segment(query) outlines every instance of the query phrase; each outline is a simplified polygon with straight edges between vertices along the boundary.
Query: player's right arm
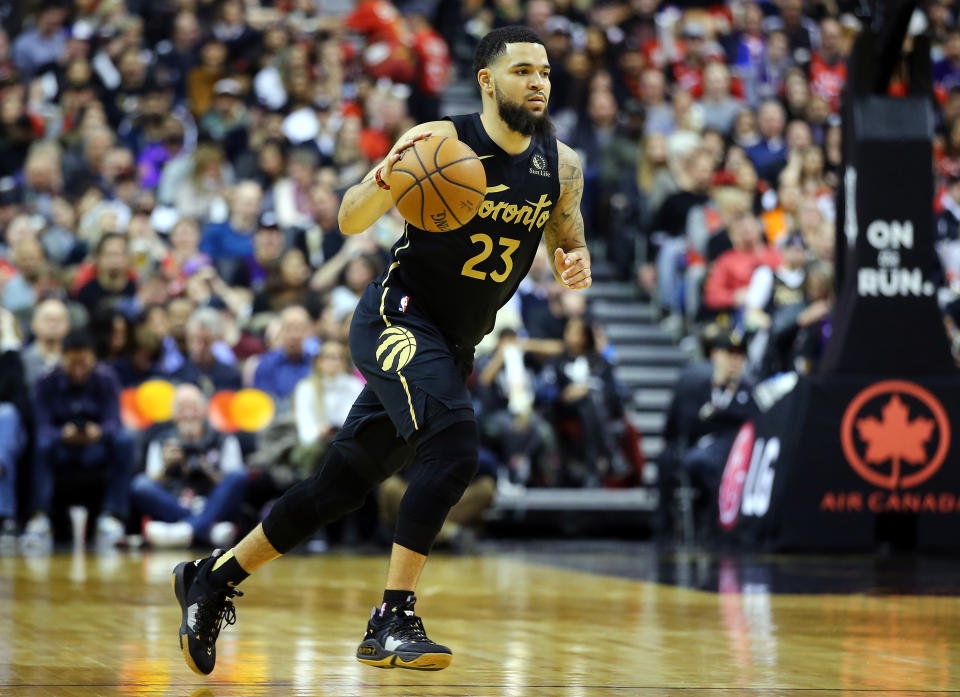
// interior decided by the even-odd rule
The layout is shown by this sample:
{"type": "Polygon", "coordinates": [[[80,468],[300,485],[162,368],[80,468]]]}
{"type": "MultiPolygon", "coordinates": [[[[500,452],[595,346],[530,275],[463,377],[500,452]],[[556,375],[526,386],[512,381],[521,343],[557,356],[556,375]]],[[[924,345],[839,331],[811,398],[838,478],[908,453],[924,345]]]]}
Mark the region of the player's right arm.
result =
{"type": "Polygon", "coordinates": [[[348,189],[342,200],[338,216],[339,227],[343,234],[350,235],[361,233],[375,223],[393,204],[391,192],[379,187],[375,178],[376,171],[382,168],[381,177],[386,182],[394,165],[400,158],[402,152],[413,145],[416,141],[433,135],[457,137],[456,129],[451,121],[434,121],[417,125],[406,132],[397,142],[383,161],[375,166],[364,178],[361,182],[348,189]]]}

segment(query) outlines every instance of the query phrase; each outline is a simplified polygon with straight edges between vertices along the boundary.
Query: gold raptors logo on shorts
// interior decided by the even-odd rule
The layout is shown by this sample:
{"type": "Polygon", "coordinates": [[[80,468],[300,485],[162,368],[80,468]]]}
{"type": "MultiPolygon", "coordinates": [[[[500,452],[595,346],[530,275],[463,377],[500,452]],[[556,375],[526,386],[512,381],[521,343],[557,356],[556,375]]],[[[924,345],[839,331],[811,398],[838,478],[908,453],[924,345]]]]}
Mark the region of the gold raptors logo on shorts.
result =
{"type": "Polygon", "coordinates": [[[394,326],[384,330],[379,336],[376,354],[376,358],[381,368],[385,372],[393,371],[398,372],[410,362],[416,352],[417,344],[414,335],[404,327],[394,326]]]}

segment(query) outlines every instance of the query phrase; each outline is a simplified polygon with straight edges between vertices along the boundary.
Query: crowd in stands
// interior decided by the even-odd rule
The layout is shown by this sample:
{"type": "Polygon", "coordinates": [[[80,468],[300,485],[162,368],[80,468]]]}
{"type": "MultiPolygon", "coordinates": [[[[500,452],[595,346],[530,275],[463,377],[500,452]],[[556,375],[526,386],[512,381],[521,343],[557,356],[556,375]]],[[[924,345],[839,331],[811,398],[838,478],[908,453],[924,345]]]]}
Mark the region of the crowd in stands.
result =
{"type": "MultiPolygon", "coordinates": [[[[863,20],[861,3],[850,0],[797,0],[659,3],[655,0],[355,0],[78,0],[68,3],[29,0],[4,7],[0,24],[0,533],[46,539],[59,528],[68,497],[92,488],[100,497],[96,534],[109,543],[143,526],[153,544],[224,543],[291,484],[311,472],[363,384],[348,359],[347,336],[351,314],[364,288],[382,270],[403,223],[394,210],[361,235],[344,237],[336,226],[340,195],[369,171],[409,126],[442,115],[444,93],[457,81],[469,82],[473,47],[491,27],[524,22],[543,37],[552,65],[551,112],[559,138],[578,151],[585,167],[583,212],[593,253],[655,300],[678,341],[704,332],[704,360],[682,379],[670,415],[661,472],[680,471],[709,489],[737,425],[749,416],[749,385],[784,371],[814,372],[830,329],[836,189],[841,178],[839,102],[846,77],[846,56],[863,20]],[[206,416],[212,394],[255,386],[275,399],[277,417],[262,433],[225,435],[206,416]],[[177,384],[172,422],[132,434],[118,419],[118,394],[154,377],[177,384]]],[[[643,462],[612,367],[616,353],[583,297],[558,287],[543,253],[481,348],[471,382],[483,436],[482,468],[460,524],[474,520],[497,486],[609,486],[636,483],[643,462]]],[[[937,114],[937,234],[946,324],[960,355],[960,36],[951,2],[926,0],[922,12],[933,43],[937,114]]],[[[404,485],[402,475],[385,486],[381,509],[386,519],[404,485]]]]}
{"type": "MultiPolygon", "coordinates": [[[[646,117],[637,144],[640,218],[636,261],[637,281],[663,309],[665,325],[681,343],[704,358],[683,371],[667,416],[664,453],[659,457],[662,526],[668,526],[673,491],[679,484],[696,488],[701,523],[715,526],[717,490],[724,464],[739,427],[758,413],[753,390],[759,383],[792,373],[815,373],[832,331],[837,191],[842,179],[840,102],[847,77],[847,57],[864,22],[870,21],[866,3],[780,0],[774,2],[746,2],[680,10],[643,2],[632,3],[617,67],[621,76],[638,75],[623,94],[621,104],[639,103],[646,117]]],[[[925,1],[911,23],[911,31],[931,36],[936,122],[934,156],[937,268],[931,271],[939,283],[938,298],[956,359],[960,364],[960,263],[954,154],[960,103],[960,33],[954,4],[925,1]]],[[[889,92],[895,96],[907,94],[903,68],[896,71],[889,92]]]]}
{"type": "MultiPolygon", "coordinates": [[[[40,548],[68,535],[71,505],[92,507],[90,535],[108,546],[140,532],[154,547],[225,543],[257,521],[285,488],[314,471],[363,384],[350,359],[347,340],[351,315],[364,289],[383,269],[404,222],[394,211],[359,236],[341,236],[336,219],[341,195],[377,164],[407,127],[439,116],[443,91],[468,67],[472,48],[488,27],[554,14],[553,6],[461,7],[459,2],[419,2],[397,7],[385,0],[208,1],[39,0],[7,5],[0,16],[0,361],[0,548],[14,541],[40,548]],[[276,407],[272,423],[257,433],[227,430],[216,420],[216,395],[245,388],[262,390],[276,407]],[[122,418],[123,395],[158,378],[174,386],[170,421],[135,425],[122,418]]],[[[642,460],[610,365],[611,351],[582,299],[562,291],[543,256],[479,358],[471,382],[484,431],[483,465],[448,537],[477,520],[496,486],[619,485],[638,482],[642,460]]],[[[385,484],[380,507],[388,523],[407,474],[385,484]]],[[[585,94],[567,94],[561,107],[574,105],[585,94]]]]}

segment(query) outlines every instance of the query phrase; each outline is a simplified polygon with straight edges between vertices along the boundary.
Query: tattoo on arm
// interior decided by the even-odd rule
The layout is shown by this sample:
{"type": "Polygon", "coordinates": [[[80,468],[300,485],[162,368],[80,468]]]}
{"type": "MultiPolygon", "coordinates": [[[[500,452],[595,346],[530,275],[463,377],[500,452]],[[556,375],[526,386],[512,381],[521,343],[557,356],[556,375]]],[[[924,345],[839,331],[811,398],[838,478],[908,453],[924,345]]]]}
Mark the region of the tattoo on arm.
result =
{"type": "Polygon", "coordinates": [[[558,247],[566,251],[586,247],[583,219],[580,210],[580,206],[584,185],[583,171],[578,155],[565,146],[561,146],[559,169],[559,176],[561,191],[558,203],[551,215],[545,230],[545,240],[551,252],[558,247]]]}

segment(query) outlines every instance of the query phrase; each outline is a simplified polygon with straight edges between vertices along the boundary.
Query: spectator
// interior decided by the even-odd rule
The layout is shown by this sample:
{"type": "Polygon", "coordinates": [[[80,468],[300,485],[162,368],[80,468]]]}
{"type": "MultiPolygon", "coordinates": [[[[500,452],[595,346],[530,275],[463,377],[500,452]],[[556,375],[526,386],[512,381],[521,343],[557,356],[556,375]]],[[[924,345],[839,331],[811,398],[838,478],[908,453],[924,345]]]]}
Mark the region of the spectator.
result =
{"type": "Polygon", "coordinates": [[[834,301],[834,281],[832,264],[817,262],[807,272],[805,282],[806,305],[796,318],[797,332],[792,355],[792,365],[800,374],[808,374],[816,371],[831,332],[831,317],[834,301]]]}
{"type": "Polygon", "coordinates": [[[564,331],[564,353],[552,362],[545,376],[547,383],[552,385],[553,399],[553,418],[561,434],[568,433],[568,440],[573,440],[575,457],[567,459],[562,477],[567,485],[584,486],[599,486],[603,478],[623,473],[627,466],[620,451],[617,435],[614,430],[615,422],[623,417],[623,408],[611,365],[600,355],[593,328],[581,318],[570,318],[564,331]]]}
{"type": "Polygon", "coordinates": [[[40,377],[61,364],[63,348],[63,341],[71,327],[67,307],[61,300],[51,298],[40,303],[35,309],[31,324],[34,340],[22,353],[23,366],[27,384],[33,386],[40,377]]]}
{"type": "Polygon", "coordinates": [[[11,260],[16,270],[13,276],[3,285],[2,306],[19,316],[26,314],[37,304],[38,295],[42,293],[49,276],[46,270],[46,262],[44,248],[37,237],[34,236],[20,240],[11,247],[11,260]]]}
{"type": "Polygon", "coordinates": [[[759,131],[761,138],[759,142],[745,148],[748,156],[756,169],[759,176],[769,182],[775,182],[775,176],[784,165],[787,154],[786,145],[784,141],[785,113],[783,106],[777,100],[766,100],[759,108],[758,117],[759,131]]]}
{"type": "Polygon", "coordinates": [[[228,159],[234,164],[247,147],[248,141],[248,112],[243,100],[243,86],[235,78],[225,78],[218,81],[213,88],[213,100],[211,108],[201,119],[199,125],[203,132],[215,142],[221,145],[228,159]]]}
{"type": "Polygon", "coordinates": [[[317,166],[317,158],[315,152],[305,148],[299,148],[292,153],[288,160],[288,176],[278,181],[273,188],[273,195],[277,224],[284,229],[306,229],[312,226],[312,213],[311,190],[317,166]]]}
{"type": "Polygon", "coordinates": [[[667,532],[671,523],[671,504],[677,483],[687,480],[700,492],[696,502],[698,510],[697,527],[703,531],[712,530],[716,519],[715,510],[721,476],[730,448],[741,425],[757,412],[751,395],[752,383],[744,377],[745,347],[740,335],[725,332],[715,325],[711,325],[704,331],[709,361],[688,366],[679,377],[667,415],[664,437],[667,445],[660,459],[659,485],[662,504],[658,517],[658,527],[661,534],[667,532]]]}
{"type": "Polygon", "coordinates": [[[681,312],[683,301],[683,286],[682,275],[689,246],[706,240],[707,232],[703,225],[703,210],[710,200],[710,188],[712,184],[715,164],[713,156],[707,150],[697,149],[683,158],[678,179],[681,189],[667,197],[655,216],[651,226],[651,241],[653,248],[648,257],[656,259],[656,274],[661,304],[675,314],[681,312]]]}
{"type": "Polygon", "coordinates": [[[310,226],[303,230],[298,230],[295,235],[294,246],[302,251],[307,262],[313,269],[317,269],[336,255],[343,245],[344,241],[339,229],[338,219],[339,197],[326,184],[318,183],[313,185],[310,191],[311,210],[312,214],[310,226]]]}
{"type": "Polygon", "coordinates": [[[344,267],[340,284],[335,287],[331,293],[330,300],[335,316],[339,319],[352,315],[363,293],[369,284],[375,280],[380,271],[379,259],[370,254],[360,254],[349,259],[344,267]]]}
{"type": "Polygon", "coordinates": [[[803,0],[779,0],[780,16],[779,21],[788,39],[791,55],[795,63],[805,66],[809,63],[813,48],[818,42],[818,29],[816,23],[809,17],[803,15],[803,0]]]}
{"type": "Polygon", "coordinates": [[[63,56],[67,41],[63,26],[67,9],[53,3],[42,8],[36,16],[34,28],[23,33],[13,42],[13,57],[17,68],[23,78],[29,78],[38,73],[43,69],[57,63],[63,56]]]}
{"type": "Polygon", "coordinates": [[[823,20],[820,26],[820,48],[813,53],[809,71],[811,92],[827,101],[832,112],[837,112],[840,98],[847,76],[847,71],[843,49],[843,37],[841,25],[836,19],[828,18],[823,20]]]}
{"type": "Polygon", "coordinates": [[[52,530],[49,515],[59,516],[64,510],[54,506],[55,500],[75,494],[78,487],[89,487],[103,508],[96,525],[97,542],[111,547],[122,538],[128,509],[130,480],[133,463],[133,441],[122,429],[119,418],[119,385],[116,377],[109,368],[97,362],[92,337],[82,330],[74,330],[64,338],[62,365],[39,380],[36,387],[34,405],[37,423],[37,442],[33,473],[32,517],[26,526],[25,535],[42,544],[49,543],[52,530]]]}
{"type": "Polygon", "coordinates": [[[760,226],[755,216],[749,212],[743,212],[736,215],[728,230],[733,249],[721,254],[709,271],[704,292],[704,305],[713,311],[738,310],[744,306],[753,272],[760,266],[764,265],[776,268],[780,263],[779,253],[763,244],[760,226]]]}
{"type": "Polygon", "coordinates": [[[364,387],[364,383],[352,372],[346,345],[336,340],[328,340],[323,343],[314,359],[311,373],[297,383],[293,396],[293,407],[295,414],[299,445],[294,449],[291,462],[305,476],[312,473],[333,436],[344,423],[354,401],[364,387]]]}
{"type": "Polygon", "coordinates": [[[245,181],[233,187],[230,198],[230,218],[222,223],[210,223],[204,228],[199,250],[210,256],[222,277],[228,278],[241,260],[253,254],[253,234],[257,228],[262,197],[262,192],[258,184],[252,181],[245,181]]]}
{"type": "Polygon", "coordinates": [[[703,110],[705,127],[717,129],[724,137],[730,134],[736,117],[745,106],[730,94],[730,76],[726,66],[720,63],[711,63],[704,69],[704,93],[700,103],[703,110]]]}
{"type": "Polygon", "coordinates": [[[170,248],[161,263],[164,273],[169,280],[169,290],[171,295],[176,296],[184,292],[187,278],[203,267],[209,266],[211,262],[209,257],[199,250],[200,232],[197,222],[190,218],[182,218],[175,223],[169,235],[170,243],[170,248]]]}
{"type": "Polygon", "coordinates": [[[17,527],[18,505],[17,489],[20,460],[27,450],[33,430],[32,415],[28,384],[25,378],[19,349],[21,344],[17,323],[10,312],[0,308],[0,551],[9,552],[14,544],[17,527]]]}
{"type": "Polygon", "coordinates": [[[221,205],[223,196],[234,181],[233,167],[225,160],[223,151],[217,144],[210,142],[203,142],[192,152],[184,152],[168,161],[163,168],[157,194],[158,201],[164,204],[173,206],[179,215],[205,221],[210,217],[215,205],[221,205]]]}
{"type": "Polygon", "coordinates": [[[646,117],[645,122],[645,133],[650,134],[658,134],[667,135],[674,130],[673,111],[666,98],[665,85],[666,81],[663,72],[655,68],[651,67],[644,71],[642,80],[641,93],[641,98],[646,117]]]}
{"type": "Polygon", "coordinates": [[[91,315],[105,308],[127,308],[138,290],[131,273],[127,237],[118,233],[106,233],[97,244],[94,260],[94,277],[80,288],[76,295],[77,301],[83,305],[91,315]]]}
{"type": "Polygon", "coordinates": [[[278,279],[280,268],[280,262],[285,246],[285,236],[280,229],[276,216],[273,212],[267,211],[260,216],[257,229],[253,236],[253,248],[251,253],[243,258],[228,278],[230,285],[246,288],[256,294],[262,291],[278,279]]]}
{"type": "Polygon", "coordinates": [[[770,351],[769,338],[774,322],[779,326],[784,315],[803,305],[807,255],[804,241],[801,233],[793,233],[784,241],[781,266],[775,268],[760,266],[752,276],[745,301],[744,326],[751,332],[756,332],[748,347],[752,367],[758,371],[762,378],[788,369],[785,358],[775,345],[770,351]]]}
{"type": "Polygon", "coordinates": [[[584,219],[589,227],[607,239],[610,260],[616,265],[625,265],[627,272],[632,264],[633,240],[628,231],[634,229],[639,211],[636,205],[630,205],[640,197],[635,185],[638,150],[633,139],[618,126],[616,100],[611,92],[596,92],[589,97],[588,118],[581,121],[570,145],[582,153],[584,169],[584,194],[582,204],[584,219]]]}
{"type": "Polygon", "coordinates": [[[768,35],[767,44],[767,49],[759,70],[753,77],[748,88],[749,102],[752,106],[759,104],[764,100],[780,96],[783,92],[787,73],[794,63],[790,55],[789,39],[783,30],[774,30],[768,35]]]}
{"type": "Polygon", "coordinates": [[[279,347],[264,354],[261,358],[254,375],[253,386],[266,392],[276,399],[284,401],[290,399],[298,382],[307,376],[310,372],[313,353],[307,344],[311,328],[310,316],[302,306],[293,306],[285,309],[280,315],[278,338],[279,347]]]}
{"type": "Polygon", "coordinates": [[[949,186],[942,200],[943,209],[937,218],[936,224],[935,243],[944,276],[945,282],[952,284],[960,280],[960,174],[950,180],[949,186]]]}
{"type": "Polygon", "coordinates": [[[208,397],[221,390],[239,390],[242,386],[241,375],[236,368],[218,359],[213,349],[224,340],[223,326],[219,311],[209,307],[197,309],[187,322],[185,327],[186,357],[180,367],[173,376],[176,380],[193,384],[199,387],[202,393],[208,397]]]}
{"type": "Polygon", "coordinates": [[[955,87],[960,87],[960,29],[954,27],[948,34],[943,46],[943,58],[933,63],[932,70],[934,84],[946,93],[955,87]]]}
{"type": "Polygon", "coordinates": [[[311,270],[304,259],[303,252],[295,247],[285,251],[280,259],[279,270],[274,282],[266,287],[253,299],[253,313],[270,312],[277,312],[290,305],[297,305],[308,306],[315,293],[307,286],[311,276],[311,270]]]}
{"type": "Polygon", "coordinates": [[[178,387],[174,395],[172,423],[156,432],[147,444],[145,470],[134,479],[131,497],[136,508],[151,519],[143,526],[145,542],[157,548],[186,547],[201,540],[217,547],[230,547],[238,530],[234,522],[239,514],[247,481],[240,445],[235,436],[216,432],[206,420],[206,399],[196,386],[187,384],[178,387]]]}
{"type": "MultiPolygon", "coordinates": [[[[186,331],[186,326],[191,316],[196,309],[196,305],[187,297],[175,297],[166,304],[169,337],[181,359],[187,354],[186,331]]],[[[175,362],[167,368],[171,371],[176,371],[181,363],[175,362]]],[[[234,359],[230,358],[228,362],[232,363],[234,359]]]]}
{"type": "Polygon", "coordinates": [[[527,365],[527,351],[543,350],[545,354],[555,354],[562,348],[562,344],[550,340],[534,339],[520,340],[512,329],[500,332],[496,351],[479,363],[475,392],[481,406],[478,420],[484,440],[505,465],[505,479],[515,484],[552,486],[557,484],[559,472],[559,455],[556,438],[550,423],[534,409],[538,375],[527,365]]]}

